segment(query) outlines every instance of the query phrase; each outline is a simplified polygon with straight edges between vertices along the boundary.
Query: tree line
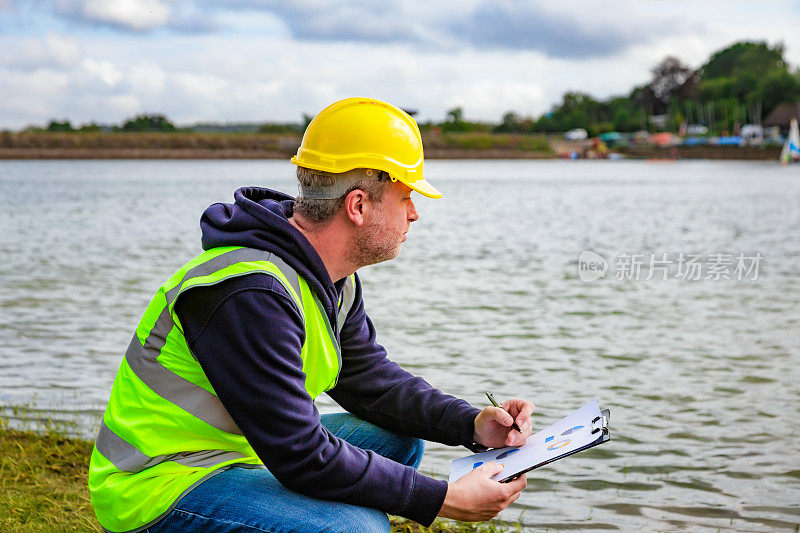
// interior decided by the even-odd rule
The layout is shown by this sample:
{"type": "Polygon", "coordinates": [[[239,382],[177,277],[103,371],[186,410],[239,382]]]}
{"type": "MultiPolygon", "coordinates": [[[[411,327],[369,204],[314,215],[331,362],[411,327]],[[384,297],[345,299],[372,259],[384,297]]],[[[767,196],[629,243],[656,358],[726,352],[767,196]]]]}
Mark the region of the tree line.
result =
{"type": "MultiPolygon", "coordinates": [[[[784,58],[783,44],[771,46],[764,42],[741,41],[714,53],[705,64],[694,70],[674,56],[666,57],[651,69],[652,78],[649,82],[633,88],[627,95],[613,96],[601,101],[584,92],[571,91],[564,94],[561,101],[537,118],[522,116],[514,111],[505,112],[499,123],[484,123],[465,120],[463,107],[449,109],[443,121],[420,122],[422,131],[438,130],[446,132],[552,133],[585,127],[591,136],[612,131],[662,130],[675,131],[684,123],[703,125],[716,134],[732,132],[745,123],[760,123],[769,112],[781,103],[800,101],[800,70],[791,68],[784,58]]],[[[140,114],[123,122],[121,126],[101,126],[95,123],[75,127],[67,120],[52,120],[45,128],[49,131],[113,131],[134,132],[215,131],[224,132],[239,131],[235,125],[212,125],[178,128],[164,114],[140,114]]],[[[302,134],[313,117],[304,113],[301,123],[267,123],[247,125],[247,131],[302,134]]]]}
{"type": "Polygon", "coordinates": [[[107,129],[113,131],[124,131],[135,132],[148,131],[173,132],[179,130],[164,114],[140,114],[124,121],[121,126],[104,127],[94,122],[82,125],[78,127],[73,126],[69,120],[65,119],[61,121],[55,120],[51,120],[45,129],[48,131],[61,132],[98,132],[107,129]]]}
{"type": "Polygon", "coordinates": [[[626,132],[661,129],[675,132],[683,123],[703,125],[716,134],[732,132],[745,123],[760,123],[772,109],[784,102],[794,103],[800,100],[800,69],[792,70],[784,58],[784,48],[781,43],[771,47],[765,42],[742,41],[716,52],[699,68],[693,69],[673,56],[665,58],[651,70],[652,78],[648,83],[633,88],[628,95],[599,100],[583,92],[567,92],[551,110],[537,118],[524,118],[511,111],[505,114],[495,131],[514,132],[561,132],[576,128],[585,128],[592,135],[613,131],[626,132]]]}

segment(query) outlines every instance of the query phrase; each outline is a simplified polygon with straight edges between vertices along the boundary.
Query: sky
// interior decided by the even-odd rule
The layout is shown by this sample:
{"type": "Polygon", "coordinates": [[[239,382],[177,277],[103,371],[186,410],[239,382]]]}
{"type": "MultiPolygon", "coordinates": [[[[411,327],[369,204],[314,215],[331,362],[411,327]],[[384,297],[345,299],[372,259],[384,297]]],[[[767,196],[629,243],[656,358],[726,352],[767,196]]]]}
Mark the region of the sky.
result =
{"type": "Polygon", "coordinates": [[[498,122],[506,111],[536,117],[550,109],[568,90],[579,90],[600,98],[627,93],[632,87],[649,81],[651,68],[669,54],[696,68],[713,53],[739,40],[763,40],[786,45],[786,58],[794,68],[800,65],[800,5],[799,1],[675,0],[533,2],[520,0],[56,0],[0,0],[0,129],[20,129],[32,124],[45,125],[51,119],[70,119],[74,125],[91,122],[115,125],[138,113],[163,113],[179,126],[200,122],[300,122],[303,114],[313,115],[332,102],[349,96],[371,96],[417,112],[417,120],[444,120],[447,110],[461,106],[467,119],[498,122]]]}

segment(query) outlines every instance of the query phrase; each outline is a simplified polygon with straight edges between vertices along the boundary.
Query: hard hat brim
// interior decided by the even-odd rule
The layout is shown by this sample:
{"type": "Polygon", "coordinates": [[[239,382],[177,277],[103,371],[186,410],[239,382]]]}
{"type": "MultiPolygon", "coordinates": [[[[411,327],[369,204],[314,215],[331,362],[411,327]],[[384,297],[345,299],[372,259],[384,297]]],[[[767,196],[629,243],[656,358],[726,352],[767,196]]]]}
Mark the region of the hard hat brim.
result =
{"type": "Polygon", "coordinates": [[[428,182],[424,179],[420,179],[413,182],[408,182],[401,180],[400,181],[409,187],[413,190],[427,197],[437,199],[442,197],[442,193],[434,187],[428,182]]]}

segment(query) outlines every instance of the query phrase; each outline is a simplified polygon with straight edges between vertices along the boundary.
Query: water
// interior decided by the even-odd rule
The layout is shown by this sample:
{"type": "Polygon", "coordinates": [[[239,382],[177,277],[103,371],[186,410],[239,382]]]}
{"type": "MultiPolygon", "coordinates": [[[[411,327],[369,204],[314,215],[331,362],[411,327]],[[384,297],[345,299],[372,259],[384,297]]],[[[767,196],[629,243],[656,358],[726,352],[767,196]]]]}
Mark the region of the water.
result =
{"type": "MultiPolygon", "coordinates": [[[[367,308],[391,357],[443,390],[483,406],[485,390],[501,398],[525,396],[536,402],[535,427],[543,428],[594,397],[611,411],[612,442],[530,473],[527,492],[502,517],[521,521],[528,530],[582,530],[587,529],[730,531],[797,530],[800,519],[800,181],[800,170],[767,163],[691,162],[658,165],[639,162],[432,161],[426,167],[429,179],[446,194],[444,200],[417,199],[420,215],[398,260],[362,270],[367,308]],[[761,254],[757,279],[725,280],[650,279],[616,279],[618,254],[664,254],[675,261],[679,254],[761,254]],[[610,260],[606,277],[586,284],[578,276],[578,256],[589,249],[610,260]]],[[[58,161],[0,163],[0,403],[45,409],[44,415],[79,419],[88,433],[102,410],[121,357],[140,316],[159,283],[199,250],[199,213],[213,201],[229,201],[236,186],[257,184],[294,192],[291,164],[272,161],[58,161]]],[[[421,469],[445,478],[451,460],[465,451],[431,443],[421,469]]],[[[335,410],[334,402],[323,396],[320,410],[335,410]]]]}

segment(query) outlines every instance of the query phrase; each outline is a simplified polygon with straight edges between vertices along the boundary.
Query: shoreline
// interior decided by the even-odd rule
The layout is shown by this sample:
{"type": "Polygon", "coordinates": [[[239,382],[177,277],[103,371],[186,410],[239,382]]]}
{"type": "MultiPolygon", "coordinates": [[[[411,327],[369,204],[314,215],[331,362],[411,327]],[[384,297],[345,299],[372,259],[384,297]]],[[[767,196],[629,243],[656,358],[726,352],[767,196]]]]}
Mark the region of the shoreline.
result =
{"type": "MultiPolygon", "coordinates": [[[[101,531],[90,502],[87,485],[89,460],[94,444],[87,440],[63,435],[53,431],[42,433],[7,428],[0,418],[0,505],[5,511],[4,516],[0,516],[0,531],[31,532],[74,531],[101,531]]],[[[416,523],[390,515],[391,533],[502,533],[510,530],[505,524],[494,522],[475,524],[454,522],[437,519],[430,528],[425,528],[416,523]]]]}
{"type": "MultiPolygon", "coordinates": [[[[235,149],[181,149],[149,148],[73,149],[55,148],[0,148],[0,161],[29,160],[225,160],[289,160],[295,152],[283,152],[235,149]]],[[[704,147],[700,150],[693,147],[678,147],[677,154],[667,149],[646,149],[622,150],[615,152],[630,160],[688,160],[777,161],[781,149],[746,147],[742,148],[716,147],[704,147]]],[[[471,150],[425,149],[425,160],[548,160],[567,159],[553,153],[497,149],[471,150]]]]}
{"type": "MultiPolygon", "coordinates": [[[[0,160],[175,159],[207,159],[278,160],[292,158],[302,139],[296,134],[243,133],[141,132],[137,133],[25,132],[20,133],[0,132],[0,160]]],[[[454,133],[456,132],[424,134],[423,141],[425,157],[429,160],[470,160],[475,159],[548,160],[564,158],[571,152],[582,154],[591,148],[587,141],[566,141],[559,136],[538,134],[506,134],[483,132],[454,133]]],[[[713,146],[709,145],[664,147],[645,145],[631,145],[615,148],[611,152],[628,159],[652,159],[779,160],[780,146],[713,146]]]]}
{"type": "MultiPolygon", "coordinates": [[[[289,160],[296,152],[283,152],[231,149],[177,149],[143,148],[95,149],[33,148],[15,149],[0,148],[0,160],[36,160],[49,159],[54,160],[131,159],[210,159],[289,160]]],[[[558,159],[557,155],[550,153],[492,149],[482,150],[453,150],[431,149],[424,152],[427,160],[443,159],[448,160],[475,159],[558,159]]]]}

